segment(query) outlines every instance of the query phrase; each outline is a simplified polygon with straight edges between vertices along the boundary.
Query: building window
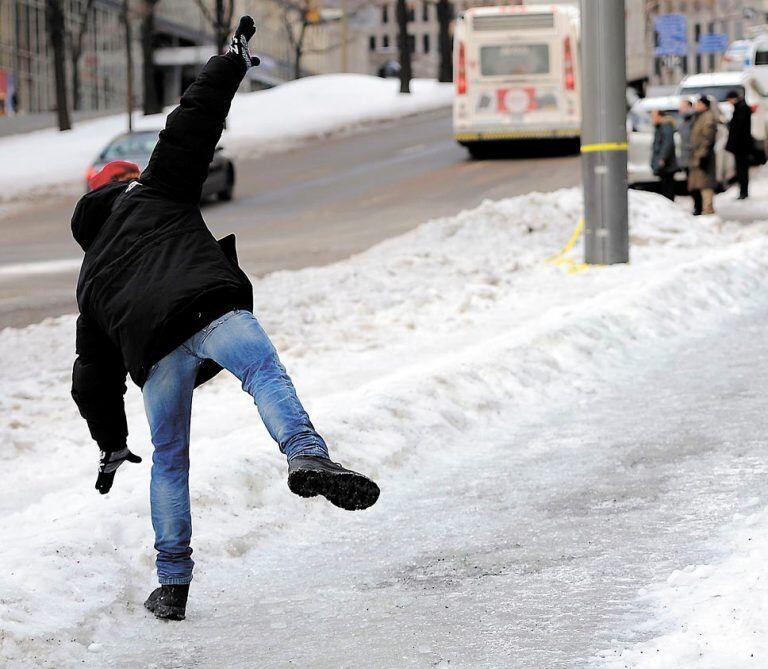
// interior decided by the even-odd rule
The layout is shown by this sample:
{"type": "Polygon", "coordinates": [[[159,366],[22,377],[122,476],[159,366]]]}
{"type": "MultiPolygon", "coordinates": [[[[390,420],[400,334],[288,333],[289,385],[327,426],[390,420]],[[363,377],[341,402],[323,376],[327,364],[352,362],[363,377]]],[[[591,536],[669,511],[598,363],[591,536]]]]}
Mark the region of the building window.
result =
{"type": "Polygon", "coordinates": [[[389,7],[387,4],[383,4],[385,5],[382,5],[382,22],[383,24],[387,24],[389,20],[389,7]]]}
{"type": "Polygon", "coordinates": [[[376,36],[372,34],[369,38],[369,50],[371,51],[375,51],[376,49],[376,36]]]}
{"type": "Polygon", "coordinates": [[[430,51],[430,36],[428,33],[424,33],[422,37],[422,41],[423,51],[424,54],[428,54],[430,51]]]}
{"type": "Polygon", "coordinates": [[[388,36],[386,34],[382,36],[382,48],[387,49],[390,45],[389,34],[388,36]]]}
{"type": "Polygon", "coordinates": [[[407,37],[407,44],[408,50],[410,54],[414,54],[416,49],[415,50],[416,44],[416,40],[414,35],[408,34],[407,37]]]}
{"type": "Polygon", "coordinates": [[[408,6],[407,9],[407,21],[411,22],[415,21],[415,10],[413,6],[408,6]]]}
{"type": "Polygon", "coordinates": [[[429,20],[429,4],[428,0],[423,0],[422,3],[422,21],[424,22],[428,22],[429,20]]]}

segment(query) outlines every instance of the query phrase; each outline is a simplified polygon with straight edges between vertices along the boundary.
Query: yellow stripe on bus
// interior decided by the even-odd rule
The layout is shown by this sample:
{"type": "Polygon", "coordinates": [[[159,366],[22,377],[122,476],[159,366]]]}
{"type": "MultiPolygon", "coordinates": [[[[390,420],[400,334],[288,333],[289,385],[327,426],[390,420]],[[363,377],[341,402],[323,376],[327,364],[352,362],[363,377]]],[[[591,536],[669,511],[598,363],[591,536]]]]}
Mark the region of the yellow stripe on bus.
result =
{"type": "Polygon", "coordinates": [[[454,136],[457,141],[468,141],[488,139],[502,139],[535,138],[567,137],[578,138],[580,134],[580,129],[573,128],[574,129],[525,129],[500,131],[478,132],[456,133],[454,136]]]}

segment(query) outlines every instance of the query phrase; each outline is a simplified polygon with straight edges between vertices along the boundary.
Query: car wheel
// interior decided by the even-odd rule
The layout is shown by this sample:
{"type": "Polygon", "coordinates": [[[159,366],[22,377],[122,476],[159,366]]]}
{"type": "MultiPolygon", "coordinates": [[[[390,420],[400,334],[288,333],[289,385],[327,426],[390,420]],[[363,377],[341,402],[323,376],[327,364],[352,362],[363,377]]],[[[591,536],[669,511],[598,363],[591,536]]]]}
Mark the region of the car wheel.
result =
{"type": "Polygon", "coordinates": [[[234,174],[234,168],[230,165],[227,171],[227,179],[226,181],[227,185],[225,189],[221,191],[217,194],[218,200],[224,202],[231,201],[233,197],[235,181],[234,174]]]}

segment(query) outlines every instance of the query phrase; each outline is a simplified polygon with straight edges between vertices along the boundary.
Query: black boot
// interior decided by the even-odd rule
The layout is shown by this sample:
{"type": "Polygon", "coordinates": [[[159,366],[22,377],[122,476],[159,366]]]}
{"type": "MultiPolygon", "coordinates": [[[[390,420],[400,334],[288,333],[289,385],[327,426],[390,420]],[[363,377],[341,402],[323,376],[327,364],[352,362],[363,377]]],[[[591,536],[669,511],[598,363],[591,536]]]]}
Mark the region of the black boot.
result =
{"type": "Polygon", "coordinates": [[[189,584],[181,585],[162,585],[153,591],[143,605],[159,619],[174,620],[184,620],[189,588],[189,584]]]}
{"type": "Polygon", "coordinates": [[[347,510],[359,510],[368,508],[376,502],[380,493],[378,485],[366,476],[347,469],[325,457],[308,455],[294,457],[289,463],[288,486],[293,493],[303,497],[323,496],[334,505],[347,510]]]}

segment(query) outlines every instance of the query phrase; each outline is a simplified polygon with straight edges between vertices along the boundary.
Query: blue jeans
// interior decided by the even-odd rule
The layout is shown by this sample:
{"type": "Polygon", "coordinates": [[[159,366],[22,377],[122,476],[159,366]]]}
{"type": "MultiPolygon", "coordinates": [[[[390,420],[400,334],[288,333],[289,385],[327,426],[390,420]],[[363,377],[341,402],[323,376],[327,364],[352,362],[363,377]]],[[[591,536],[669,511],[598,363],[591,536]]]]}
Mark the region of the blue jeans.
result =
{"type": "Polygon", "coordinates": [[[327,446],[314,428],[270,340],[250,311],[234,310],[215,320],[157,363],[151,370],[142,392],[154,447],[150,494],[152,523],[155,532],[156,564],[160,584],[185,584],[192,580],[190,495],[188,486],[190,421],[193,390],[198,369],[204,359],[211,359],[235,375],[242,383],[242,388],[253,397],[265,426],[289,460],[298,455],[328,456],[327,446]]]}

